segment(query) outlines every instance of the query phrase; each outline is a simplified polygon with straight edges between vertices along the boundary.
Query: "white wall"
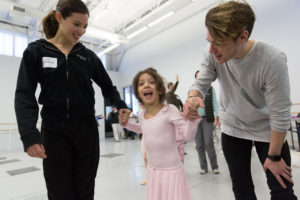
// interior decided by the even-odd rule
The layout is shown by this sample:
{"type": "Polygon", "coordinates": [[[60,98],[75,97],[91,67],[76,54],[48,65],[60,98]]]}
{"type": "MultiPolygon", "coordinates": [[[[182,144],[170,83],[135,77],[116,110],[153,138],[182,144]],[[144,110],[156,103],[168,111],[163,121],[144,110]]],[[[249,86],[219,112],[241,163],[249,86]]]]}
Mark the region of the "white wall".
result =
{"type": "Polygon", "coordinates": [[[12,57],[8,56],[4,56],[0,55],[0,92],[1,96],[0,103],[0,123],[15,122],[16,122],[14,107],[14,94],[16,87],[17,76],[21,58],[12,57]]]}
{"type": "MultiPolygon", "coordinates": [[[[187,90],[192,85],[194,74],[201,62],[202,51],[208,43],[206,41],[206,36],[204,22],[204,18],[207,11],[192,17],[154,37],[128,50],[127,51],[121,64],[120,71],[127,74],[125,84],[129,84],[136,73],[137,72],[150,66],[154,66],[168,81],[175,81],[176,75],[179,74],[180,83],[176,92],[182,100],[186,99],[187,90]]],[[[257,18],[252,37],[252,39],[265,41],[284,51],[288,55],[288,60],[291,88],[292,92],[291,94],[292,102],[300,102],[300,85],[298,80],[300,75],[300,69],[297,65],[297,57],[299,53],[300,39],[299,40],[300,30],[300,11],[299,13],[300,4],[300,0],[268,0],[264,1],[258,0],[247,0],[256,13],[257,18]]],[[[218,92],[218,84],[213,84],[218,92]]],[[[299,107],[297,111],[300,111],[299,107]]]]}
{"type": "MultiPolygon", "coordinates": [[[[257,4],[259,0],[251,0],[255,2],[254,7],[258,19],[255,26],[253,34],[253,38],[267,42],[286,53],[288,60],[289,74],[291,89],[291,98],[293,103],[300,102],[300,80],[299,82],[300,72],[299,63],[298,59],[300,51],[299,52],[300,42],[300,20],[300,0],[270,0],[259,2],[264,4],[263,9],[259,8],[257,4]]],[[[300,106],[294,107],[291,109],[300,113],[300,106]]]]}
{"type": "MultiPolygon", "coordinates": [[[[17,77],[19,66],[21,59],[16,57],[2,56],[0,54],[0,92],[1,96],[0,103],[0,123],[12,123],[16,122],[14,107],[14,95],[16,84],[17,77]]],[[[19,138],[19,134],[16,134],[12,129],[16,129],[16,125],[0,125],[0,152],[15,149],[22,148],[22,144],[19,138]]]]}

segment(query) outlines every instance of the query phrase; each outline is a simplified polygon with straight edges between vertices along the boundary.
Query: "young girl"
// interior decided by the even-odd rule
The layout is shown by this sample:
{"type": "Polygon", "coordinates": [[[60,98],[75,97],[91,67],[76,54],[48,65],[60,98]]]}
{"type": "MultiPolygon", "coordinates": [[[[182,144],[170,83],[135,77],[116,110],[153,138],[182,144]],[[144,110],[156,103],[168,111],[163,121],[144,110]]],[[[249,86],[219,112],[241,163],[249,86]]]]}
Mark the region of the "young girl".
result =
{"type": "Polygon", "coordinates": [[[149,68],[138,73],[135,77],[133,81],[135,95],[144,106],[144,110],[139,115],[139,124],[132,124],[128,122],[130,111],[122,108],[119,116],[121,125],[135,132],[142,133],[147,151],[148,162],[147,169],[146,200],[190,200],[191,198],[189,189],[181,160],[178,151],[176,141],[176,131],[184,136],[186,140],[193,140],[196,132],[196,127],[200,120],[200,118],[194,121],[186,121],[183,117],[178,109],[174,105],[168,104],[163,104],[166,92],[163,81],[161,77],[154,68],[149,68]]]}

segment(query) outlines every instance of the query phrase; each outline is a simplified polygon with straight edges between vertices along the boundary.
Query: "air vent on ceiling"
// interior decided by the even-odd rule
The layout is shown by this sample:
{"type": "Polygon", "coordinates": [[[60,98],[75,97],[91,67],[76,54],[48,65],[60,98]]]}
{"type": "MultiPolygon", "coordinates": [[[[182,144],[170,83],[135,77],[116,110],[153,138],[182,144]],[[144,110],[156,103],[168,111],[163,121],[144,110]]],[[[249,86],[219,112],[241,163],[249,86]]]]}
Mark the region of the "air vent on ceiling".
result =
{"type": "Polygon", "coordinates": [[[25,14],[26,14],[26,9],[23,7],[15,5],[12,6],[12,11],[22,14],[20,13],[25,14]]]}

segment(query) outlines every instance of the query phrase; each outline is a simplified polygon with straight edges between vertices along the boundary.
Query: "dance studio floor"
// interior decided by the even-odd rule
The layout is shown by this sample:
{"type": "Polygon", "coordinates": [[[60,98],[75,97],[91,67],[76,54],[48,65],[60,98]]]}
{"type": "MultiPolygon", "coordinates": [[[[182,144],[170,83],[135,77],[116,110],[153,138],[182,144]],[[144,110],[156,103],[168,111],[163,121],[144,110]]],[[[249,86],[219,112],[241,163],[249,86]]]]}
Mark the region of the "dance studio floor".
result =
{"type": "MultiPolygon", "coordinates": [[[[95,200],[140,200],[145,199],[145,186],[141,186],[140,182],[144,180],[145,176],[145,170],[142,155],[140,149],[140,140],[136,139],[134,140],[124,139],[117,143],[111,138],[101,140],[101,155],[95,189],[95,200]]],[[[43,200],[47,199],[45,186],[42,169],[42,160],[28,157],[25,153],[23,153],[21,148],[14,148],[9,150],[0,149],[0,200],[43,200]]],[[[185,145],[185,150],[187,154],[185,157],[185,169],[188,181],[191,189],[192,199],[219,200],[234,200],[231,188],[231,183],[226,163],[220,148],[220,135],[215,142],[219,167],[221,172],[218,176],[210,172],[204,175],[199,174],[200,169],[194,142],[185,145]]],[[[255,151],[253,151],[252,162],[252,170],[256,193],[259,200],[266,200],[270,198],[264,173],[255,151]]],[[[295,185],[294,188],[299,199],[300,196],[300,156],[299,152],[292,151],[292,158],[298,162],[293,163],[293,177],[295,185]]],[[[10,137],[10,144],[19,144],[18,136],[10,137]]]]}

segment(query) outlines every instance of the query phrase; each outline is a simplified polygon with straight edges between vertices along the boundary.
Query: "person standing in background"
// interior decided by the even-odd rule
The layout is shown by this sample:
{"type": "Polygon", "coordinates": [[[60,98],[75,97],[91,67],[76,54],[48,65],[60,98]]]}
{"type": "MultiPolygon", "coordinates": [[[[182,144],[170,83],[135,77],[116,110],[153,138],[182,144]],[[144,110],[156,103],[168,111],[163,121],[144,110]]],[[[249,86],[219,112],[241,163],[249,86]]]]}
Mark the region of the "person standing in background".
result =
{"type": "Polygon", "coordinates": [[[117,109],[118,108],[114,106],[112,112],[109,113],[108,119],[111,123],[112,128],[114,137],[116,142],[119,142],[122,135],[123,137],[124,135],[124,130],[122,126],[120,126],[119,121],[119,117],[118,119],[119,113],[117,109]]]}
{"type": "Polygon", "coordinates": [[[178,109],[178,110],[182,112],[183,110],[183,105],[178,95],[175,94],[175,92],[179,83],[179,78],[177,74],[176,78],[176,82],[175,85],[171,82],[168,83],[167,88],[168,86],[168,91],[166,95],[166,100],[168,104],[172,104],[176,106],[178,109]]]}
{"type": "Polygon", "coordinates": [[[51,11],[43,20],[42,25],[47,39],[41,39],[30,43],[24,52],[19,71],[15,96],[15,109],[19,131],[25,150],[29,156],[43,159],[43,169],[49,200],[72,200],[76,199],[89,200],[94,200],[94,189],[100,154],[99,149],[99,135],[95,115],[95,106],[94,90],[92,84],[92,80],[101,88],[103,96],[119,108],[126,108],[126,104],[122,101],[116,88],[113,84],[98,56],[78,41],[84,34],[88,25],[89,12],[87,6],[80,0],[59,0],[55,10],[51,11]],[[39,111],[38,103],[42,105],[41,115],[42,119],[41,134],[36,127],[39,111]],[[42,88],[37,102],[35,95],[38,82],[42,88]]]}
{"type": "MultiPolygon", "coordinates": [[[[198,155],[201,169],[199,174],[206,174],[208,171],[208,166],[205,152],[207,152],[208,157],[211,165],[212,171],[215,175],[220,173],[219,168],[217,162],[217,157],[214,145],[213,137],[213,133],[215,124],[219,124],[219,109],[215,92],[214,88],[211,86],[208,90],[205,96],[204,102],[205,106],[204,108],[198,107],[198,114],[203,118],[198,125],[197,133],[195,138],[196,148],[198,155]],[[213,115],[216,114],[216,118],[215,115],[213,115]]],[[[199,70],[195,74],[195,78],[197,78],[199,70]]]]}

